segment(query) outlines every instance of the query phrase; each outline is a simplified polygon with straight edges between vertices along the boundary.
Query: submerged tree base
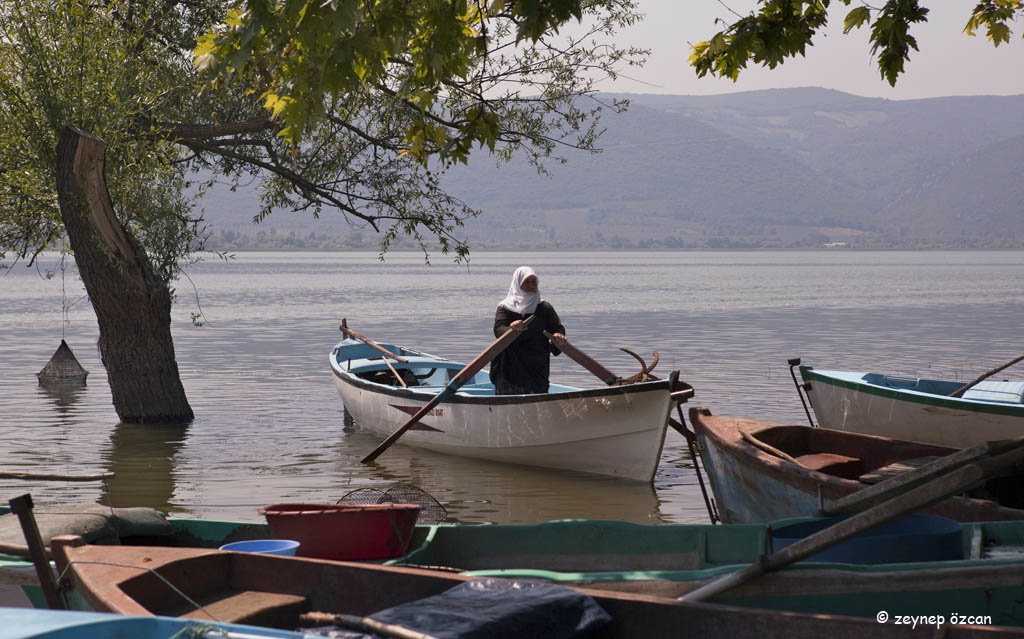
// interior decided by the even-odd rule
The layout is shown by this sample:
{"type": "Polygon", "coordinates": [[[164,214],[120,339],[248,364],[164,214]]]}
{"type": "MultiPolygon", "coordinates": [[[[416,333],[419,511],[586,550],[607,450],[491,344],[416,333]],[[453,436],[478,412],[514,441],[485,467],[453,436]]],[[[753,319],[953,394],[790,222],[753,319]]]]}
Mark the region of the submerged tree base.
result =
{"type": "Polygon", "coordinates": [[[116,218],[104,177],[105,143],[96,136],[72,127],[64,127],[57,150],[57,187],[61,213],[82,279],[96,313],[100,331],[99,344],[102,361],[107,371],[115,410],[122,422],[142,424],[187,423],[194,418],[179,377],[170,330],[171,292],[166,282],[157,274],[143,248],[116,218]]]}

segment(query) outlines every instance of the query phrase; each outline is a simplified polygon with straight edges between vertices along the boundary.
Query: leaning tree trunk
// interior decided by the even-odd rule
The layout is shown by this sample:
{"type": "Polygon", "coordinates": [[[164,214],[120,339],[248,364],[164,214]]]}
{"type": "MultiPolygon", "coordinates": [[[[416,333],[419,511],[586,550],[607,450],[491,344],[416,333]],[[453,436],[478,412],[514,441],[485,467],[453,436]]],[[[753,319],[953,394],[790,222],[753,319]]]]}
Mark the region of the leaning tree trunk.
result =
{"type": "Polygon", "coordinates": [[[64,127],[57,149],[57,188],[60,209],[81,276],[98,319],[100,354],[108,375],[115,411],[124,423],[186,423],[194,418],[180,380],[170,329],[171,294],[168,286],[154,270],[143,248],[115,216],[104,176],[105,143],[97,137],[79,129],[64,127]]]}

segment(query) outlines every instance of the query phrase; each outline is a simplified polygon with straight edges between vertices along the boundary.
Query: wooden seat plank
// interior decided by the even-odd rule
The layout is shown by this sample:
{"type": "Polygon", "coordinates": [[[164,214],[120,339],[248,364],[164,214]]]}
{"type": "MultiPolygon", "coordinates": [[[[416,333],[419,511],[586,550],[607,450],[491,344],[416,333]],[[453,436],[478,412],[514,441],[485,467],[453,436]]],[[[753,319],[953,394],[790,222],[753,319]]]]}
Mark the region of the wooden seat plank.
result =
{"type": "Polygon", "coordinates": [[[859,476],[858,480],[863,483],[874,484],[879,483],[885,480],[926,465],[941,458],[937,456],[922,457],[902,460],[874,470],[859,476]]]}
{"type": "Polygon", "coordinates": [[[302,596],[271,592],[244,590],[231,590],[215,593],[196,601],[203,609],[195,609],[191,605],[179,611],[161,612],[170,616],[178,616],[195,619],[213,619],[223,622],[259,625],[278,625],[283,620],[293,619],[310,608],[308,599],[302,596]]]}

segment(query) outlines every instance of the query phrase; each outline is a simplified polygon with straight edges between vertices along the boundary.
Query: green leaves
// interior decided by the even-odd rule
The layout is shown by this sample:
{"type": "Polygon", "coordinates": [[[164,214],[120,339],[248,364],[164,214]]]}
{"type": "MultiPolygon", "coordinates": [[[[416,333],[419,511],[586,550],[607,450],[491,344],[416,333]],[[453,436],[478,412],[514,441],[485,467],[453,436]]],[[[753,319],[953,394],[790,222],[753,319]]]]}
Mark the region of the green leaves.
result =
{"type": "MultiPolygon", "coordinates": [[[[486,58],[489,40],[514,28],[516,43],[534,43],[557,32],[568,20],[584,18],[584,0],[493,0],[486,6],[464,0],[289,0],[273,3],[262,0],[246,0],[230,12],[228,20],[202,37],[193,52],[197,69],[218,73],[225,81],[239,74],[264,87],[265,105],[284,126],[280,133],[293,143],[299,143],[322,114],[323,99],[333,100],[384,84],[412,102],[425,93],[442,94],[450,90],[446,85],[470,83],[486,58]]],[[[600,0],[586,4],[592,8],[631,6],[631,0],[600,0]]],[[[487,138],[475,138],[475,127],[457,132],[455,138],[466,136],[488,145],[487,138]]],[[[416,153],[436,148],[432,145],[415,143],[416,153]]],[[[423,130],[410,132],[409,140],[422,140],[423,130]]],[[[441,143],[441,151],[452,147],[441,143]]]]}
{"type": "Polygon", "coordinates": [[[788,57],[803,55],[817,29],[825,25],[829,0],[766,0],[757,13],[739,19],[725,30],[716,34],[708,41],[693,46],[690,61],[699,78],[709,73],[735,80],[750,60],[773,69],[788,57]]]}
{"type": "Polygon", "coordinates": [[[918,0],[889,0],[878,13],[875,21],[872,25],[870,40],[872,44],[871,52],[877,55],[879,69],[882,76],[891,86],[895,86],[898,77],[904,70],[904,64],[909,58],[909,51],[918,49],[916,40],[909,32],[911,24],[925,21],[929,9],[919,6],[918,0]]]}
{"type": "MultiPolygon", "coordinates": [[[[830,0],[763,0],[759,12],[738,19],[709,40],[693,45],[689,61],[699,78],[709,74],[737,79],[741,70],[751,61],[773,68],[788,58],[804,54],[807,46],[811,46],[819,28],[826,24],[830,0]]],[[[911,33],[912,25],[927,21],[928,10],[917,0],[888,0],[878,9],[866,4],[852,8],[844,18],[844,34],[870,23],[871,29],[869,40],[872,54],[876,56],[881,77],[894,86],[910,58],[910,50],[917,51],[917,42],[911,33]]],[[[1024,14],[1024,0],[981,0],[975,7],[964,30],[969,36],[984,28],[988,39],[996,46],[1008,41],[1012,32],[1009,23],[1024,14]]],[[[839,0],[847,7],[856,0],[839,0]]]]}
{"type": "Polygon", "coordinates": [[[142,124],[162,112],[183,113],[182,98],[190,89],[187,75],[180,72],[191,67],[186,58],[167,53],[184,41],[195,42],[184,14],[168,13],[163,3],[114,0],[98,4],[77,0],[22,0],[0,4],[0,244],[25,257],[52,246],[63,235],[63,225],[57,204],[55,174],[57,137],[65,124],[85,129],[107,142],[107,181],[121,221],[135,230],[160,271],[169,278],[176,272],[177,260],[188,253],[197,233],[187,214],[181,181],[180,151],[171,145],[144,138],[152,128],[142,124]],[[159,38],[145,30],[157,25],[163,30],[159,38]]]}
{"type": "Polygon", "coordinates": [[[1009,41],[1012,31],[1007,23],[1015,19],[1024,9],[1024,0],[983,0],[976,5],[964,30],[967,35],[974,36],[978,30],[984,28],[988,39],[995,46],[1009,41]]]}
{"type": "Polygon", "coordinates": [[[861,6],[850,11],[847,15],[844,21],[844,34],[847,34],[855,28],[859,28],[869,21],[871,16],[870,11],[867,6],[861,6]]]}

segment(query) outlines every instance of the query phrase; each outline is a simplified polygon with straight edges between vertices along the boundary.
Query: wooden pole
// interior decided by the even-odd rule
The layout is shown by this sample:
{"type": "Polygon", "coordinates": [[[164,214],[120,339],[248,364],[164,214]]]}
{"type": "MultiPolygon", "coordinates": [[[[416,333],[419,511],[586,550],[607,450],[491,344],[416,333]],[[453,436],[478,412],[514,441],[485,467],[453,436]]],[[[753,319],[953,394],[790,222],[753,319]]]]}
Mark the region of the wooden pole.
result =
{"type": "Polygon", "coordinates": [[[403,388],[407,388],[407,385],[396,370],[391,364],[386,357],[382,359],[395,377],[396,379],[403,388]]]}
{"type": "Polygon", "coordinates": [[[1024,361],[1024,355],[1021,355],[1007,362],[1002,365],[987,372],[956,390],[948,395],[950,397],[961,397],[964,392],[973,386],[993,375],[1019,362],[1024,361]]]}
{"type": "Polygon", "coordinates": [[[89,475],[79,475],[48,473],[14,472],[0,472],[0,479],[39,480],[83,481],[101,481],[115,477],[115,472],[107,472],[89,475]]]}
{"type": "Polygon", "coordinates": [[[444,389],[422,407],[402,426],[395,431],[367,456],[362,459],[360,463],[368,463],[374,460],[409,429],[418,422],[437,405],[452,395],[464,384],[511,344],[526,328],[536,316],[531,316],[521,323],[517,329],[511,329],[498,338],[487,348],[456,374],[444,389]]]}
{"type": "Polygon", "coordinates": [[[339,328],[343,334],[363,342],[381,352],[386,356],[400,362],[407,363],[407,359],[392,352],[384,348],[378,344],[347,327],[347,322],[344,318],[339,328]]]}
{"type": "Polygon", "coordinates": [[[897,475],[879,483],[856,491],[823,507],[820,514],[827,515],[850,514],[871,507],[888,499],[898,492],[905,492],[968,463],[1008,451],[1024,443],[1024,437],[1012,440],[982,442],[973,446],[942,457],[930,463],[897,475]]]}
{"type": "Polygon", "coordinates": [[[678,598],[681,601],[703,601],[768,572],[780,569],[875,527],[906,514],[928,506],[972,487],[1024,459],[1024,442],[1016,440],[1016,447],[999,455],[967,464],[906,492],[902,492],[889,500],[843,520],[827,528],[809,536],[740,570],[713,581],[678,598]]]}
{"type": "Polygon", "coordinates": [[[13,512],[18,516],[37,574],[49,608],[57,610],[65,608],[57,593],[54,575],[50,567],[50,563],[45,553],[45,545],[41,538],[39,530],[32,512],[33,506],[31,495],[27,494],[9,500],[9,504],[13,512]]]}

